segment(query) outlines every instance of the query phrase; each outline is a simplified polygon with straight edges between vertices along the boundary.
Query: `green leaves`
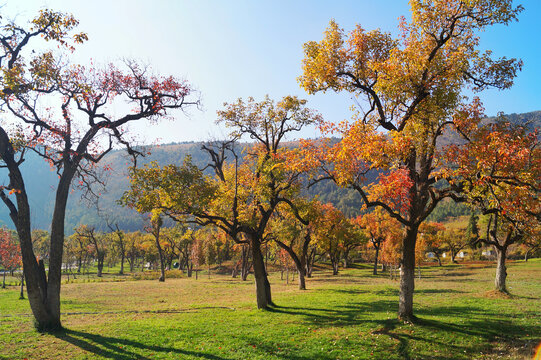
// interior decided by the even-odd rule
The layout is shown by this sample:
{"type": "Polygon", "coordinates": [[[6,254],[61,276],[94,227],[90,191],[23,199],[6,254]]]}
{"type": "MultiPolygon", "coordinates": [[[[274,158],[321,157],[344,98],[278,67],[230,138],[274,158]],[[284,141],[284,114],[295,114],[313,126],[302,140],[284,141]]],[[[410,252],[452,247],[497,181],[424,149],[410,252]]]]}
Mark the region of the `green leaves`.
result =
{"type": "Polygon", "coordinates": [[[120,205],[131,207],[142,213],[154,212],[158,210],[168,215],[179,217],[204,211],[214,197],[217,190],[216,185],[207,177],[191,162],[191,158],[187,157],[181,166],[169,165],[160,167],[155,161],[138,169],[132,169],[130,175],[130,190],[125,192],[119,201],[120,205]]]}

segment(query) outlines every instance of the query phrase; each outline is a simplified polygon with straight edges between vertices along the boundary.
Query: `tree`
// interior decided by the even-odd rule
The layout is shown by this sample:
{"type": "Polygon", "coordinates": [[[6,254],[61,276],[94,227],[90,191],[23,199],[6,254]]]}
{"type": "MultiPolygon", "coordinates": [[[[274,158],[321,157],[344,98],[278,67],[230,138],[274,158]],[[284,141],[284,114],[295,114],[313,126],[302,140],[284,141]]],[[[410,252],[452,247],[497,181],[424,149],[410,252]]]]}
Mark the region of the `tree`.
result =
{"type": "Polygon", "coordinates": [[[97,260],[97,277],[102,277],[103,270],[105,257],[108,251],[108,245],[109,239],[102,233],[96,232],[95,228],[87,225],[81,225],[74,229],[76,237],[78,237],[80,242],[88,244],[88,249],[90,250],[97,260]]]}
{"type": "Polygon", "coordinates": [[[234,270],[234,277],[240,265],[240,273],[242,281],[246,281],[249,274],[253,266],[253,262],[250,256],[251,253],[248,241],[243,243],[235,243],[233,248],[238,254],[239,252],[239,257],[235,265],[234,270]]]}
{"type": "Polygon", "coordinates": [[[444,225],[440,223],[434,222],[426,222],[420,225],[419,232],[425,251],[433,253],[436,258],[438,262],[439,266],[442,266],[441,257],[444,251],[443,234],[446,230],[444,225]]]}
{"type": "Polygon", "coordinates": [[[167,111],[184,107],[197,102],[187,100],[192,91],[187,83],[170,77],[165,78],[151,75],[149,70],[128,61],[125,71],[112,65],[101,69],[88,69],[82,66],[68,66],[55,58],[51,51],[22,56],[23,50],[40,37],[47,41],[55,41],[62,49],[73,50],[73,43],[80,43],[86,40],[86,34],[70,34],[79,22],[71,16],[44,9],[31,23],[28,29],[9,23],[0,28],[0,96],[3,102],[2,106],[10,112],[19,126],[12,131],[4,126],[0,126],[0,157],[9,174],[9,184],[1,189],[0,197],[8,208],[19,237],[26,278],[28,296],[37,327],[40,331],[61,328],[60,313],[60,294],[65,213],[68,196],[74,179],[79,178],[79,186],[88,188],[99,179],[97,164],[113,147],[115,142],[126,147],[133,156],[139,153],[131,146],[126,127],[131,122],[143,120],[156,120],[165,115],[167,111]],[[42,262],[38,263],[32,246],[29,202],[24,181],[19,168],[27,151],[34,151],[48,161],[59,175],[51,226],[48,277],[42,262]],[[127,102],[129,110],[124,114],[112,111],[112,103],[127,102]],[[46,109],[40,104],[52,104],[46,109]]]}
{"type": "Polygon", "coordinates": [[[313,144],[304,153],[303,163],[319,164],[324,170],[325,176],[342,186],[356,189],[367,207],[381,207],[406,228],[402,243],[401,271],[398,317],[407,322],[414,322],[413,305],[415,250],[419,226],[441,200],[449,197],[459,200],[457,185],[438,183],[445,160],[438,150],[438,141],[445,132],[460,131],[481,114],[479,100],[471,101],[462,95],[463,90],[481,91],[493,87],[500,89],[509,88],[522,63],[514,59],[492,59],[490,51],[480,52],[477,33],[494,24],[507,24],[516,18],[522,7],[513,8],[511,0],[437,0],[431,1],[411,0],[411,23],[401,18],[400,27],[401,35],[397,40],[378,30],[366,31],[359,25],[347,35],[332,20],[321,42],[307,42],[304,48],[303,73],[299,79],[301,86],[310,93],[325,91],[348,91],[361,101],[352,121],[339,124],[327,124],[323,130],[338,132],[342,139],[337,143],[318,147],[313,144]],[[367,176],[374,173],[377,181],[367,185],[367,176]]]}
{"type": "Polygon", "coordinates": [[[125,234],[126,247],[126,258],[128,262],[130,268],[130,272],[133,272],[136,265],[137,258],[143,257],[142,243],[144,238],[143,234],[138,231],[125,234]]]}
{"type": "MultiPolygon", "coordinates": [[[[291,207],[287,206],[280,206],[277,210],[271,224],[271,230],[273,240],[290,256],[297,270],[299,278],[299,290],[306,290],[306,277],[308,272],[309,262],[309,254],[313,231],[314,223],[321,214],[320,211],[322,206],[319,202],[315,201],[308,202],[301,199],[296,199],[297,204],[296,208],[302,221],[294,214],[291,207]]],[[[282,251],[279,256],[283,256],[282,251]]]]}
{"type": "Polygon", "coordinates": [[[126,243],[125,236],[124,232],[119,229],[118,224],[115,223],[114,226],[107,221],[107,225],[110,230],[113,235],[114,233],[113,243],[117,250],[120,256],[120,266],[119,275],[124,275],[124,265],[126,257],[126,243]]]}
{"type": "Polygon", "coordinates": [[[68,276],[69,281],[70,272],[76,278],[75,274],[73,274],[72,266],[76,263],[77,268],[79,268],[78,264],[80,264],[79,259],[79,252],[77,246],[77,242],[74,238],[79,235],[72,235],[65,240],[64,244],[63,257],[63,261],[65,272],[68,276]]]}
{"type": "Polygon", "coordinates": [[[468,225],[466,230],[468,241],[473,243],[477,241],[479,238],[479,228],[478,224],[479,218],[476,213],[472,213],[469,218],[468,225]]]}
{"type": "Polygon", "coordinates": [[[10,232],[4,229],[0,229],[0,263],[3,268],[3,277],[2,288],[5,288],[5,277],[7,271],[12,272],[22,265],[22,261],[20,253],[20,248],[16,241],[12,236],[10,232]]]}
{"type": "Polygon", "coordinates": [[[389,216],[389,214],[379,208],[377,208],[371,212],[361,215],[355,219],[355,223],[359,225],[368,235],[370,242],[374,248],[375,252],[373,274],[377,276],[378,259],[379,253],[382,248],[384,242],[388,240],[389,241],[393,238],[400,238],[401,234],[401,227],[399,222],[389,216]]]}
{"type": "Polygon", "coordinates": [[[340,259],[343,257],[348,248],[359,246],[363,243],[363,238],[349,219],[344,216],[342,212],[329,203],[321,206],[321,216],[317,217],[313,225],[315,238],[319,248],[326,254],[330,261],[334,275],[338,275],[340,259]]]}
{"type": "Polygon", "coordinates": [[[160,274],[159,281],[164,283],[165,279],[165,262],[163,250],[161,244],[161,239],[160,237],[161,233],[161,229],[163,225],[163,220],[160,211],[152,211],[150,217],[150,226],[145,227],[145,231],[149,232],[154,238],[157,251],[158,249],[158,254],[160,265],[160,274]]]}
{"type": "Polygon", "coordinates": [[[91,256],[90,244],[88,238],[89,237],[81,236],[76,232],[67,238],[67,242],[69,243],[68,245],[75,258],[77,265],[77,273],[81,273],[81,270],[87,268],[88,262],[91,256]]]}
{"type": "Polygon", "coordinates": [[[203,146],[211,160],[207,167],[214,171],[214,177],[204,175],[203,171],[192,164],[190,158],[185,159],[184,164],[179,167],[172,165],[161,167],[154,163],[131,174],[131,190],[124,195],[121,202],[142,211],[153,206],[162,210],[167,215],[179,221],[192,221],[202,226],[214,226],[220,229],[238,244],[249,243],[252,254],[258,308],[265,308],[272,304],[270,284],[268,280],[261,248],[266,241],[265,234],[272,215],[278,205],[282,202],[294,207],[289,197],[298,192],[300,172],[288,167],[284,157],[285,151],[281,145],[285,137],[307,125],[320,121],[320,116],[305,107],[306,101],[291,96],[287,96],[277,103],[267,98],[259,103],[251,98],[246,102],[240,99],[235,103],[226,105],[226,109],[218,112],[219,121],[232,129],[231,138],[224,142],[216,142],[203,146]],[[244,136],[250,137],[256,142],[246,147],[244,156],[240,158],[235,145],[236,141],[244,136]],[[143,199],[139,203],[133,199],[143,199]]]}
{"type": "Polygon", "coordinates": [[[442,242],[444,243],[446,250],[450,251],[451,257],[451,262],[456,264],[456,257],[459,252],[467,246],[474,243],[468,238],[467,233],[464,229],[448,229],[443,233],[442,242]]]}
{"type": "Polygon", "coordinates": [[[541,229],[538,227],[536,231],[532,235],[522,239],[522,247],[524,250],[524,261],[528,261],[529,257],[533,255],[535,257],[536,253],[538,254],[541,247],[541,229]]]}
{"type": "Polygon", "coordinates": [[[48,262],[49,257],[50,237],[49,232],[45,230],[36,229],[31,232],[33,248],[37,258],[43,259],[48,262]]]}
{"type": "Polygon", "coordinates": [[[470,127],[466,134],[470,141],[461,148],[454,146],[449,147],[450,158],[454,159],[456,181],[463,184],[464,192],[469,202],[478,208],[484,214],[490,216],[485,236],[478,239],[482,242],[493,246],[497,254],[497,265],[495,283],[496,291],[507,292],[506,281],[507,273],[505,263],[509,246],[528,238],[534,238],[541,225],[541,152],[538,129],[530,130],[523,124],[517,125],[502,119],[498,119],[491,123],[482,123],[475,127],[470,127]]]}
{"type": "Polygon", "coordinates": [[[195,241],[195,232],[192,228],[185,226],[181,224],[177,224],[173,233],[176,234],[176,245],[178,250],[179,262],[179,269],[187,272],[188,277],[192,277],[193,264],[191,255],[193,250],[193,246],[195,241]]]}

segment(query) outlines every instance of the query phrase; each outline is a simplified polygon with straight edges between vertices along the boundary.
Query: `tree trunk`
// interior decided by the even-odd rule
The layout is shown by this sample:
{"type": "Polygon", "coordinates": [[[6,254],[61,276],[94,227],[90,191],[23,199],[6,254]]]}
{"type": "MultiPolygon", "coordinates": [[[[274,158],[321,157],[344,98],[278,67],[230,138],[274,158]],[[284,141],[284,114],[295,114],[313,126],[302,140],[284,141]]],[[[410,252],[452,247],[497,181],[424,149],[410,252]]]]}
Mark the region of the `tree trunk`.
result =
{"type": "Polygon", "coordinates": [[[125,256],[123,252],[122,251],[121,258],[121,265],[119,273],[119,275],[123,275],[124,273],[124,266],[125,256]]]}
{"type": "Polygon", "coordinates": [[[350,250],[348,249],[344,251],[343,258],[343,265],[344,269],[348,268],[349,264],[349,258],[348,260],[349,252],[350,250]]]}
{"type": "Polygon", "coordinates": [[[453,251],[451,251],[451,262],[453,263],[457,263],[456,258],[455,260],[457,253],[453,251]]]}
{"type": "Polygon", "coordinates": [[[269,306],[274,304],[272,302],[270,284],[267,277],[263,255],[261,251],[261,244],[258,239],[251,238],[251,243],[254,273],[256,289],[257,307],[260,309],[265,309],[269,306]]]}
{"type": "Polygon", "coordinates": [[[333,256],[331,256],[331,263],[333,272],[332,275],[338,275],[339,271],[339,264],[338,259],[333,256]]]}
{"type": "Polygon", "coordinates": [[[183,253],[179,247],[179,254],[178,258],[179,270],[183,272],[184,274],[185,266],[183,259],[183,253]]]}
{"type": "Polygon", "coordinates": [[[284,243],[278,240],[275,240],[277,244],[281,247],[286,250],[286,251],[293,261],[297,270],[299,278],[299,290],[306,290],[305,279],[306,276],[307,260],[306,260],[308,248],[309,238],[303,245],[302,252],[299,258],[291,246],[288,246],[284,243]]]}
{"type": "Polygon", "coordinates": [[[299,290],[306,290],[305,277],[305,270],[303,267],[302,269],[298,269],[299,286],[299,290]]]}
{"type": "Polygon", "coordinates": [[[98,254],[98,258],[97,273],[97,277],[102,277],[102,275],[103,271],[105,254],[98,254]]]}
{"type": "Polygon", "coordinates": [[[314,247],[309,254],[307,258],[306,265],[306,277],[311,279],[313,271],[313,266],[315,261],[316,251],[314,247]]]}
{"type": "Polygon", "coordinates": [[[4,290],[6,286],[5,285],[6,271],[4,268],[3,273],[3,280],[2,287],[4,290]]]}
{"type": "Polygon", "coordinates": [[[20,296],[19,298],[20,300],[24,300],[25,299],[24,294],[24,269],[23,272],[21,274],[20,292],[20,296]]]}
{"type": "Polygon", "coordinates": [[[410,322],[414,322],[416,318],[413,314],[413,299],[414,289],[415,267],[415,248],[418,230],[418,226],[407,227],[406,231],[406,235],[403,242],[402,256],[400,270],[400,282],[399,305],[398,316],[401,321],[410,322]]]}
{"type": "Polygon", "coordinates": [[[506,258],[507,247],[503,247],[501,248],[495,247],[497,254],[497,264],[495,282],[495,287],[498,291],[506,293],[508,292],[506,288],[506,279],[507,275],[505,262],[506,258]]]}
{"type": "Polygon", "coordinates": [[[524,261],[527,262],[529,258],[529,254],[531,249],[529,249],[525,252],[524,261]]]}
{"type": "Polygon", "coordinates": [[[4,129],[0,125],[0,157],[4,162],[9,171],[9,184],[19,191],[15,192],[16,205],[7,197],[3,191],[0,192],[0,197],[9,210],[11,219],[16,228],[19,239],[23,264],[27,287],[28,298],[32,312],[36,321],[36,325],[39,330],[56,329],[61,327],[59,311],[55,312],[50,310],[47,295],[48,291],[46,277],[44,271],[42,273],[37,261],[33,250],[31,234],[30,209],[24,181],[21,173],[19,169],[19,164],[15,161],[14,156],[15,152],[8,136],[4,129]]]}
{"type": "Polygon", "coordinates": [[[62,260],[64,245],[65,231],[64,227],[66,207],[71,183],[77,164],[72,163],[70,167],[66,167],[60,178],[56,194],[55,203],[51,225],[51,231],[50,240],[51,238],[49,257],[49,268],[47,286],[47,307],[49,311],[52,323],[50,321],[45,327],[56,329],[61,328],[60,315],[60,302],[61,280],[62,260]]]}
{"type": "Polygon", "coordinates": [[[246,281],[249,274],[250,268],[252,267],[252,263],[250,262],[249,255],[249,246],[243,245],[241,251],[241,277],[242,281],[246,281]]]}
{"type": "Polygon", "coordinates": [[[377,275],[378,260],[379,252],[379,246],[375,247],[375,255],[374,262],[373,275],[377,275]]]}
{"type": "Polygon", "coordinates": [[[160,275],[159,280],[160,282],[164,282],[165,280],[165,270],[164,257],[163,252],[161,246],[159,242],[159,229],[158,231],[158,235],[156,235],[156,244],[158,249],[160,264],[160,275]]]}

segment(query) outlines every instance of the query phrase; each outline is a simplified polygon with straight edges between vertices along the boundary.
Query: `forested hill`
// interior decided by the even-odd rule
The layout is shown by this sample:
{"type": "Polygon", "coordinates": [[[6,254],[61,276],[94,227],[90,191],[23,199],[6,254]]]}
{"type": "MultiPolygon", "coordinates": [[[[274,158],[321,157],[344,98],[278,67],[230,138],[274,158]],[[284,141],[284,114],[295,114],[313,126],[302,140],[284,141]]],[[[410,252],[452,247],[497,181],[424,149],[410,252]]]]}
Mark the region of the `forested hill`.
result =
{"type": "MultiPolygon", "coordinates": [[[[106,214],[110,221],[118,224],[120,228],[128,231],[141,230],[146,218],[136,212],[119,206],[116,202],[128,187],[128,166],[129,162],[123,151],[114,151],[101,161],[108,164],[112,169],[107,178],[107,191],[101,193],[99,204],[102,214],[106,214]]],[[[43,159],[36,156],[29,156],[22,165],[22,170],[30,200],[32,220],[32,227],[36,229],[49,229],[52,212],[56,185],[58,178],[56,174],[43,159]]],[[[188,142],[173,144],[161,145],[153,148],[150,155],[141,160],[140,165],[155,160],[161,165],[170,164],[181,164],[186,155],[190,155],[197,166],[204,166],[207,162],[207,154],[201,150],[201,142],[188,142]]],[[[331,182],[320,182],[306,191],[307,196],[318,196],[320,201],[325,203],[331,202],[348,216],[356,216],[359,212],[360,199],[357,193],[353,191],[339,188],[331,182]]],[[[69,200],[66,219],[66,232],[71,233],[73,228],[79,224],[88,224],[93,225],[102,230],[106,229],[105,215],[99,216],[96,208],[81,200],[81,193],[74,189],[69,200]]],[[[513,122],[525,123],[532,128],[541,128],[541,111],[522,114],[512,114],[507,117],[513,122]]],[[[465,211],[465,207],[449,204],[442,204],[430,218],[439,221],[448,216],[459,215],[465,211]]],[[[13,227],[6,207],[2,205],[0,209],[0,226],[13,227]]],[[[7,175],[5,171],[0,178],[0,184],[7,184],[7,175]]]]}
{"type": "MultiPolygon", "coordinates": [[[[128,188],[128,166],[130,162],[124,151],[114,151],[103,159],[101,165],[107,164],[112,170],[104,177],[107,185],[105,191],[96,188],[96,192],[100,193],[98,206],[83,199],[80,191],[74,189],[70,195],[66,218],[66,233],[72,233],[74,227],[80,224],[87,224],[95,226],[102,231],[107,229],[107,221],[118,224],[121,229],[129,231],[141,230],[147,219],[142,215],[134,211],[120,206],[116,202],[128,188]]],[[[56,186],[58,178],[54,170],[41,158],[30,153],[21,167],[25,179],[31,207],[32,229],[49,229],[52,213],[56,186]]],[[[181,164],[186,155],[190,155],[197,166],[202,167],[208,163],[207,153],[201,150],[202,141],[181,143],[160,145],[152,148],[150,154],[138,160],[139,165],[154,161],[162,165],[169,164],[181,164]]],[[[339,188],[331,182],[322,182],[312,187],[306,191],[306,195],[312,197],[318,195],[322,202],[332,202],[349,216],[356,216],[358,212],[359,196],[353,191],[339,188]]],[[[0,206],[0,226],[5,226],[13,228],[6,206],[0,206]]],[[[7,183],[7,176],[3,173],[2,183],[7,183]]]]}

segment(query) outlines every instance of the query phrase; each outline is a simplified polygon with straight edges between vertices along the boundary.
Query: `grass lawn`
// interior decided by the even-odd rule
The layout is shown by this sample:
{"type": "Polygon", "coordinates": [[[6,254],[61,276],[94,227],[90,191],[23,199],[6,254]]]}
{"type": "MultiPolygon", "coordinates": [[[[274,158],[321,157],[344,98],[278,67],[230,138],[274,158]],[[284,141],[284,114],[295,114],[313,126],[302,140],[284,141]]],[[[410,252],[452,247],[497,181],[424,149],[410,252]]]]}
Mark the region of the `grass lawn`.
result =
{"type": "Polygon", "coordinates": [[[317,272],[307,283],[309,290],[301,292],[292,284],[286,285],[279,274],[271,274],[273,299],[278,306],[268,311],[256,310],[253,277],[246,282],[223,275],[169,279],[163,284],[155,280],[80,282],[64,284],[62,290],[62,303],[64,331],[54,334],[40,334],[33,329],[27,300],[18,300],[18,288],[14,286],[0,292],[0,359],[290,359],[531,359],[541,339],[541,260],[535,259],[526,263],[519,261],[510,263],[508,281],[511,297],[492,293],[494,268],[492,263],[423,268],[421,280],[416,282],[415,309],[421,321],[416,325],[401,324],[396,319],[398,296],[398,281],[389,279],[387,275],[373,276],[369,265],[343,271],[335,278],[326,271],[317,272]]]}

